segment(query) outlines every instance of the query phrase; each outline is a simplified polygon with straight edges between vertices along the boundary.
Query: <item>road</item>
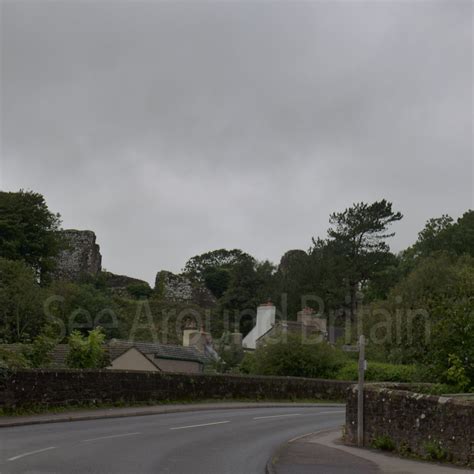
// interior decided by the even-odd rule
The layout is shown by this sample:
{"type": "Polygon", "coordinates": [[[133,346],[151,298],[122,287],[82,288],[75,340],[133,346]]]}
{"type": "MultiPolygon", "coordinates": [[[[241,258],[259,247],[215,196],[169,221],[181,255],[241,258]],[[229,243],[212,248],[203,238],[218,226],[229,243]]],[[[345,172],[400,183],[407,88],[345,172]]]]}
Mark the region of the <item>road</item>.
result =
{"type": "Polygon", "coordinates": [[[344,407],[326,407],[322,405],[310,407],[290,407],[239,409],[189,412],[148,416],[4,428],[0,430],[0,473],[117,473],[136,474],[140,473],[179,474],[264,474],[266,461],[283,442],[300,435],[342,425],[344,421],[344,407]]]}

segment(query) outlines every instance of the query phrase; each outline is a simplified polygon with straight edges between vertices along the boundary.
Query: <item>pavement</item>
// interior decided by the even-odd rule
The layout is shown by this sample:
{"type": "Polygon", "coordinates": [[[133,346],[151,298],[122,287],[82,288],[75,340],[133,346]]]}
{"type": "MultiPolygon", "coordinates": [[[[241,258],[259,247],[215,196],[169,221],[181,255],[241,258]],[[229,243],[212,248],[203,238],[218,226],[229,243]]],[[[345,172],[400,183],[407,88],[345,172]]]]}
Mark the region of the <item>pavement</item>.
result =
{"type": "MultiPolygon", "coordinates": [[[[238,408],[215,403],[211,409],[202,409],[204,405],[199,405],[197,411],[184,411],[171,413],[151,414],[147,416],[127,416],[77,421],[73,423],[60,421],[22,426],[3,427],[0,431],[0,470],[1,474],[38,473],[138,474],[142,473],[179,474],[263,474],[268,460],[276,449],[288,440],[305,433],[336,428],[345,422],[345,406],[281,404],[273,406],[252,405],[238,408]]],[[[156,408],[168,410],[172,408],[168,405],[156,408]]],[[[132,412],[122,410],[121,415],[132,412]]],[[[190,408],[180,405],[177,409],[190,408]]]]}
{"type": "Polygon", "coordinates": [[[341,430],[329,430],[298,437],[289,441],[280,447],[267,462],[266,470],[267,474],[376,474],[474,474],[473,470],[452,467],[448,465],[417,461],[401,458],[378,451],[347,446],[341,443],[341,430]]]}

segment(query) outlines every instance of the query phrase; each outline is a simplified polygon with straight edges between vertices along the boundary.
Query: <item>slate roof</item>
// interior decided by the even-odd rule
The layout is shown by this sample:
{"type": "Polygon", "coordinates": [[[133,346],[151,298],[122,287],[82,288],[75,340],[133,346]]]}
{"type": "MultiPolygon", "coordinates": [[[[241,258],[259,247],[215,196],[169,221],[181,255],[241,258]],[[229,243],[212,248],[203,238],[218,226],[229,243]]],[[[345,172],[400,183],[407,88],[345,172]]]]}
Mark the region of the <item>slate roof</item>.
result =
{"type": "Polygon", "coordinates": [[[126,351],[131,347],[135,347],[144,354],[148,355],[152,355],[157,358],[162,358],[180,360],[194,361],[203,363],[207,361],[207,357],[195,348],[176,345],[170,345],[158,343],[137,342],[116,340],[111,340],[108,345],[109,349],[126,351]]]}
{"type": "MultiPolygon", "coordinates": [[[[158,343],[137,342],[117,340],[111,340],[106,345],[106,350],[111,362],[131,348],[134,347],[143,354],[151,358],[150,356],[156,358],[192,361],[203,363],[209,362],[210,358],[205,354],[200,353],[196,348],[174,345],[170,345],[158,343]]],[[[51,367],[60,368],[66,366],[66,359],[69,352],[69,346],[66,344],[58,344],[53,350],[51,356],[51,367]]],[[[18,344],[2,344],[0,347],[19,353],[24,345],[18,344]]]]}

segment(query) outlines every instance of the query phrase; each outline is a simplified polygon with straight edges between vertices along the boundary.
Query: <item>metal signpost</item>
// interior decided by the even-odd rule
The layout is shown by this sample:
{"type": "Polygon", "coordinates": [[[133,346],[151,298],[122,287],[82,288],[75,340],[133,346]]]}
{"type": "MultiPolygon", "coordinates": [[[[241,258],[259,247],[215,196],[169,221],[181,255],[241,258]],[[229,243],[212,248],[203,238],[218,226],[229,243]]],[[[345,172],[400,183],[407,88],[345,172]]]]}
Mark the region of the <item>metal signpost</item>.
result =
{"type": "Polygon", "coordinates": [[[363,425],[364,421],[363,413],[364,409],[364,384],[366,364],[365,357],[365,339],[364,335],[359,335],[359,356],[358,391],[358,446],[363,448],[364,442],[364,429],[363,425]]]}
{"type": "Polygon", "coordinates": [[[364,335],[360,335],[358,345],[356,346],[350,346],[346,345],[341,348],[347,352],[359,352],[358,369],[358,397],[357,430],[358,447],[363,447],[364,441],[364,431],[363,427],[364,419],[363,415],[364,409],[364,385],[366,365],[365,356],[365,339],[364,335]]]}

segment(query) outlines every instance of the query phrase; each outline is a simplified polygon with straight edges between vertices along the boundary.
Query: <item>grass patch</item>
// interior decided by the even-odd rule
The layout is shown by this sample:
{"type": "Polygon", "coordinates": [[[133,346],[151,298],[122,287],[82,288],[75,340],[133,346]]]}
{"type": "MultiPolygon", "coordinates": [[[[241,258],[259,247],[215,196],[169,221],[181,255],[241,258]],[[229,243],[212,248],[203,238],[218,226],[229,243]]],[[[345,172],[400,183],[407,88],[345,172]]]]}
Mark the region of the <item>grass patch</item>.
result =
{"type": "Polygon", "coordinates": [[[427,441],[423,446],[426,453],[426,457],[428,460],[439,461],[446,461],[448,457],[448,453],[438,442],[434,441],[427,441]]]}
{"type": "Polygon", "coordinates": [[[381,435],[376,437],[372,440],[371,445],[373,448],[391,452],[395,451],[396,447],[395,443],[391,437],[387,435],[381,435]]]}

